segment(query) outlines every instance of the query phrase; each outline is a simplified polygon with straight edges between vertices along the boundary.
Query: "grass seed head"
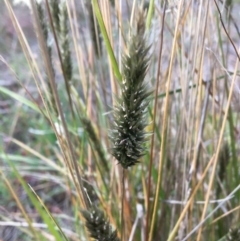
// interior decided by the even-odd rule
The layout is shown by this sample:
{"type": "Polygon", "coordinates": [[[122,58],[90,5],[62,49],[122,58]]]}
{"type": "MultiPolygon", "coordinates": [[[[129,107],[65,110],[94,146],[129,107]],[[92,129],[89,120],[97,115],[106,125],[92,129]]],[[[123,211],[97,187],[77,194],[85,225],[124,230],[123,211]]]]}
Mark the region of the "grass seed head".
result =
{"type": "Polygon", "coordinates": [[[146,44],[146,41],[144,35],[145,29],[144,18],[140,10],[137,21],[136,33],[131,36],[128,47],[128,52],[122,58],[123,70],[122,72],[123,80],[121,84],[121,96],[117,99],[117,103],[114,110],[114,127],[110,134],[110,138],[113,144],[112,150],[112,154],[125,169],[138,163],[140,157],[144,155],[145,149],[143,145],[146,140],[146,135],[145,128],[147,125],[146,118],[148,102],[147,99],[151,93],[148,88],[146,83],[144,82],[149,60],[148,54],[149,48],[146,44]]]}
{"type": "Polygon", "coordinates": [[[90,210],[82,210],[81,212],[86,222],[85,224],[92,238],[96,239],[94,240],[109,241],[119,241],[119,239],[117,236],[117,232],[112,230],[110,223],[106,219],[103,212],[95,206],[92,206],[90,210]]]}

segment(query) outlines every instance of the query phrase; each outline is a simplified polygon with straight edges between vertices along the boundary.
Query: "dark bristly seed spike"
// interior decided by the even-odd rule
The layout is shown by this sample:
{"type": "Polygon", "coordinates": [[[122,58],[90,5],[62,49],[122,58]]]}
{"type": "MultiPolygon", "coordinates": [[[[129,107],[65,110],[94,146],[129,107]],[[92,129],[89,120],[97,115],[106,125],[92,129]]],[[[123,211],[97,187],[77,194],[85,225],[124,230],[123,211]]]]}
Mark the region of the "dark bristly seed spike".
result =
{"type": "MultiPolygon", "coordinates": [[[[46,20],[44,11],[40,3],[36,2],[37,11],[40,25],[43,32],[44,41],[45,41],[47,48],[48,54],[50,59],[51,67],[53,73],[55,76],[55,71],[53,66],[52,55],[52,49],[51,45],[48,40],[48,25],[46,20]]],[[[46,76],[46,79],[49,91],[50,97],[50,98],[49,102],[52,107],[55,113],[57,117],[58,115],[58,109],[57,109],[55,101],[52,90],[51,85],[48,78],[46,76]]]]}
{"type": "Polygon", "coordinates": [[[106,241],[120,241],[118,237],[117,236],[117,231],[112,231],[111,225],[110,224],[106,219],[103,212],[95,206],[93,206],[89,209],[91,210],[82,210],[81,212],[86,221],[85,224],[89,232],[91,237],[97,241],[97,240],[106,241]]]}
{"type": "Polygon", "coordinates": [[[122,72],[123,81],[120,85],[121,89],[121,96],[117,99],[117,103],[114,110],[114,122],[113,129],[109,136],[112,142],[112,154],[122,166],[125,169],[138,163],[139,158],[143,156],[145,151],[144,144],[147,138],[145,131],[145,127],[147,126],[146,118],[147,108],[149,102],[147,99],[151,93],[148,88],[144,80],[147,71],[149,60],[148,54],[149,46],[146,46],[146,41],[144,35],[145,27],[143,11],[140,11],[137,19],[136,32],[130,39],[127,53],[122,58],[123,69],[122,72]],[[117,145],[113,143],[118,143],[117,145]]]}
{"type": "Polygon", "coordinates": [[[227,239],[225,240],[230,241],[240,241],[240,228],[233,228],[235,229],[230,229],[227,235],[227,239]]]}
{"type": "Polygon", "coordinates": [[[52,15],[55,27],[56,27],[57,33],[60,33],[60,8],[59,9],[60,4],[59,0],[54,0],[50,1],[52,13],[52,15]]]}
{"type": "Polygon", "coordinates": [[[69,36],[68,16],[67,7],[66,2],[62,4],[61,11],[61,22],[60,28],[61,44],[61,48],[63,63],[64,72],[66,76],[68,82],[70,82],[72,78],[72,63],[70,47],[69,36]]]}

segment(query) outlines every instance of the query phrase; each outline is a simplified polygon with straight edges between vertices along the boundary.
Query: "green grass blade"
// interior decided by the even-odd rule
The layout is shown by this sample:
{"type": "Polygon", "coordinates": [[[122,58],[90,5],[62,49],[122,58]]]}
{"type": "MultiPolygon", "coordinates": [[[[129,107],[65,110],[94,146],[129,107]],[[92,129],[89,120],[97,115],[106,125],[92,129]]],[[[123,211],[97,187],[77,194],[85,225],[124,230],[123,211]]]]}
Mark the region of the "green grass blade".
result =
{"type": "MultiPolygon", "coordinates": [[[[63,240],[58,232],[55,225],[56,223],[57,222],[53,223],[53,222],[49,217],[47,213],[43,209],[41,204],[39,201],[29,188],[27,184],[20,174],[19,173],[15,166],[11,161],[7,159],[8,163],[11,167],[13,171],[13,172],[19,181],[26,192],[32,203],[37,210],[39,214],[42,218],[44,221],[44,222],[48,227],[49,232],[55,237],[56,241],[61,241],[63,240]]],[[[58,224],[57,227],[59,227],[58,224]]],[[[66,238],[65,240],[67,240],[66,238]]]]}
{"type": "Polygon", "coordinates": [[[42,113],[38,106],[34,103],[22,96],[18,94],[13,92],[14,91],[8,90],[8,89],[4,87],[0,87],[0,92],[1,92],[20,102],[24,104],[34,110],[40,113],[42,113]]]}
{"type": "Polygon", "coordinates": [[[154,0],[151,0],[149,4],[149,7],[147,17],[146,26],[149,31],[151,25],[151,21],[153,17],[154,9],[154,0]]]}
{"type": "MultiPolygon", "coordinates": [[[[62,235],[66,241],[68,241],[68,240],[61,228],[58,224],[54,218],[48,210],[46,206],[44,204],[40,198],[33,189],[30,185],[29,186],[34,194],[45,210],[47,214],[50,218],[52,222],[56,225],[56,228],[57,226],[59,230],[62,235]]],[[[55,231],[55,228],[54,229],[55,231]]]]}
{"type": "Polygon", "coordinates": [[[121,80],[121,74],[118,67],[118,64],[113,51],[105,26],[102,16],[99,6],[98,1],[96,0],[92,0],[92,2],[93,8],[97,18],[100,29],[104,39],[104,41],[106,45],[107,50],[110,57],[112,66],[116,77],[117,77],[118,80],[121,80]]]}

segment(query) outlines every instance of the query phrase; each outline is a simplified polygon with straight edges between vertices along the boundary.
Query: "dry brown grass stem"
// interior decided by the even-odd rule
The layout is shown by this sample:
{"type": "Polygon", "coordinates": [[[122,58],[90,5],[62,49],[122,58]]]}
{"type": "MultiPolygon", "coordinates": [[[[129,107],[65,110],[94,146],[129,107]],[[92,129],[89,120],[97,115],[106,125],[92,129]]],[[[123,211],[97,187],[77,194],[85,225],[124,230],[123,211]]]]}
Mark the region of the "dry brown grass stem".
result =
{"type": "Polygon", "coordinates": [[[180,19],[180,15],[182,8],[183,1],[181,0],[180,0],[178,6],[177,20],[175,30],[172,46],[171,58],[170,59],[168,77],[166,87],[166,97],[165,101],[163,118],[162,129],[162,135],[161,133],[162,138],[160,150],[160,154],[158,168],[158,178],[156,186],[156,190],[154,200],[154,206],[149,235],[148,241],[151,241],[153,237],[154,228],[155,224],[158,206],[159,201],[158,199],[161,186],[162,177],[162,173],[165,156],[166,153],[165,150],[167,135],[167,124],[169,115],[168,110],[169,112],[169,95],[171,79],[173,64],[174,57],[176,49],[177,39],[179,29],[180,19]]]}
{"type": "Polygon", "coordinates": [[[68,16],[73,16],[69,18],[69,20],[70,26],[73,38],[74,48],[76,54],[78,70],[79,72],[79,76],[81,76],[81,85],[83,90],[83,94],[86,101],[87,95],[87,88],[88,84],[86,71],[84,63],[84,53],[81,45],[77,44],[81,41],[84,43],[83,35],[82,38],[80,38],[79,31],[78,32],[79,26],[77,19],[77,15],[76,10],[77,8],[74,0],[69,0],[71,1],[66,1],[68,13],[68,16]],[[69,10],[72,9],[72,11],[69,10]]]}
{"type": "MultiPolygon", "coordinates": [[[[81,177],[76,159],[74,155],[72,144],[70,138],[62,108],[60,102],[57,90],[53,72],[51,67],[50,60],[47,49],[44,39],[41,27],[37,16],[36,3],[32,0],[31,1],[32,7],[36,23],[37,30],[39,39],[39,43],[42,51],[44,61],[47,72],[48,77],[50,82],[53,94],[60,117],[61,123],[63,127],[64,133],[66,140],[59,138],[60,147],[62,148],[62,153],[67,164],[72,177],[77,189],[79,198],[80,198],[80,202],[84,208],[88,206],[88,202],[86,199],[84,190],[81,177]],[[74,166],[74,169],[76,173],[77,177],[78,185],[77,183],[74,174],[73,170],[71,167],[71,162],[74,166]],[[64,148],[65,144],[66,144],[68,148],[66,149],[64,148]],[[69,151],[69,153],[65,153],[65,149],[69,151]]],[[[59,135],[56,130],[57,136],[59,136],[59,135]]],[[[53,127],[54,129],[54,124],[53,127]]]]}
{"type": "Polygon", "coordinates": [[[240,205],[232,209],[226,213],[225,213],[212,221],[211,224],[212,225],[216,223],[220,220],[235,212],[236,210],[237,212],[240,208],[240,205]]]}
{"type": "Polygon", "coordinates": [[[29,66],[31,70],[32,75],[38,90],[40,96],[47,113],[47,117],[53,126],[53,123],[50,117],[51,116],[51,112],[49,109],[44,97],[43,98],[43,93],[41,90],[40,85],[43,86],[44,92],[47,93],[47,88],[43,78],[41,74],[32,52],[28,43],[21,27],[8,0],[4,0],[6,5],[12,22],[14,26],[16,32],[24,54],[29,66]],[[40,80],[40,84],[39,84],[38,79],[40,80]]]}
{"type": "MultiPolygon", "coordinates": [[[[233,93],[235,81],[237,74],[239,62],[239,59],[237,59],[235,67],[234,75],[233,76],[229,94],[227,104],[223,121],[220,134],[215,156],[215,160],[214,164],[210,178],[208,189],[205,199],[206,203],[205,202],[204,208],[202,214],[201,221],[203,220],[206,214],[207,208],[208,208],[208,204],[210,197],[212,189],[216,171],[218,160],[219,155],[221,148],[224,132],[228,116],[228,112],[230,107],[231,101],[231,100],[233,93]]],[[[198,235],[198,241],[200,240],[202,232],[202,226],[199,230],[198,235]]]]}
{"type": "Polygon", "coordinates": [[[14,199],[15,200],[18,207],[22,213],[29,227],[29,228],[33,235],[35,240],[38,241],[36,240],[40,241],[41,240],[37,232],[34,228],[32,224],[32,221],[29,216],[27,212],[24,207],[20,201],[16,192],[13,188],[9,181],[1,170],[0,171],[0,175],[3,179],[4,183],[5,181],[6,186],[14,199]]]}
{"type": "MultiPolygon", "coordinates": [[[[45,0],[45,2],[47,9],[50,24],[54,38],[54,40],[56,44],[57,52],[61,67],[65,84],[66,89],[68,97],[69,104],[72,116],[73,120],[74,118],[74,114],[72,100],[70,93],[70,86],[69,81],[67,78],[61,53],[58,39],[55,27],[54,26],[54,25],[48,0],[45,0]]],[[[51,77],[52,78],[48,81],[54,81],[54,74],[52,70],[51,77]]],[[[48,64],[50,63],[51,64],[51,61],[48,61],[48,64]]],[[[46,71],[50,73],[47,74],[50,74],[51,73],[48,71],[46,71]]],[[[59,112],[58,113],[61,115],[59,112]]],[[[32,1],[34,0],[30,0],[32,1]]],[[[55,86],[56,88],[56,85],[55,86]]]]}
{"type": "MultiPolygon", "coordinates": [[[[196,184],[196,170],[198,166],[200,151],[201,143],[203,132],[204,125],[206,114],[206,108],[208,103],[209,95],[210,83],[207,83],[204,106],[202,108],[202,93],[203,87],[202,89],[203,84],[202,77],[202,72],[204,56],[204,46],[203,42],[205,38],[206,31],[206,27],[208,16],[208,12],[207,10],[204,14],[204,19],[203,30],[203,35],[202,39],[199,39],[200,45],[200,51],[199,56],[200,62],[197,67],[200,71],[197,72],[197,75],[199,86],[198,88],[199,90],[196,96],[197,100],[196,107],[196,120],[194,130],[196,130],[195,134],[194,151],[193,162],[192,160],[191,167],[189,173],[190,178],[188,179],[193,182],[190,184],[193,188],[196,184]]],[[[188,231],[192,230],[192,221],[193,215],[192,211],[193,211],[194,200],[193,198],[189,214],[188,231]]],[[[203,12],[199,11],[198,25],[202,24],[201,19],[201,15],[202,13],[203,12]]],[[[209,1],[207,1],[205,6],[208,10],[209,5],[209,1]]],[[[201,4],[200,10],[202,9],[203,8],[203,4],[201,4]]],[[[197,65],[197,60],[195,64],[197,65]]],[[[200,32],[200,27],[199,30],[200,32]]],[[[197,52],[197,47],[196,50],[197,52]]]]}
{"type": "Polygon", "coordinates": [[[154,147],[155,131],[156,121],[155,117],[156,118],[158,103],[158,98],[157,98],[159,91],[160,74],[161,70],[162,51],[163,47],[163,33],[165,21],[166,5],[166,1],[164,4],[164,8],[162,18],[162,23],[159,41],[160,45],[159,51],[158,66],[157,74],[156,79],[156,83],[154,101],[153,120],[152,128],[153,132],[151,139],[150,158],[148,172],[147,194],[146,192],[146,227],[146,241],[148,240],[148,228],[149,224],[150,206],[151,184],[152,171],[153,157],[154,151],[153,153],[154,147]]]}
{"type": "Polygon", "coordinates": [[[176,238],[175,237],[180,225],[184,218],[188,210],[192,203],[193,198],[194,200],[195,195],[202,184],[203,181],[207,174],[207,173],[214,162],[215,158],[215,156],[212,156],[211,160],[208,163],[201,177],[196,185],[192,191],[188,201],[185,206],[181,213],[179,218],[178,219],[167,240],[168,241],[172,241],[176,238]]]}

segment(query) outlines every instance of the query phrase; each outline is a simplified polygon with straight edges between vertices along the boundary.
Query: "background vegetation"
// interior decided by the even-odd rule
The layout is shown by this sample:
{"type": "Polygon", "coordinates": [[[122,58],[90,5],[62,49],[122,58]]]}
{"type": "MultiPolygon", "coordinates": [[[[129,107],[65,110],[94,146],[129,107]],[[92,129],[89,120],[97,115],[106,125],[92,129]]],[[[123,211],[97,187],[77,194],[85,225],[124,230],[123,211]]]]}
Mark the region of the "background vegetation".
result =
{"type": "Polygon", "coordinates": [[[28,7],[6,0],[2,0],[0,28],[0,230],[0,240],[6,241],[51,240],[108,240],[162,241],[207,240],[240,240],[239,144],[239,60],[238,47],[240,37],[238,15],[239,5],[237,1],[184,0],[174,1],[108,1],[104,0],[80,1],[70,1],[47,0],[40,3],[33,0],[28,7]],[[136,109],[129,124],[125,120],[123,103],[136,109]],[[137,107],[131,94],[141,93],[143,87],[146,94],[136,94],[137,107]],[[124,96],[124,88],[135,88],[124,96]],[[118,159],[119,153],[123,153],[126,159],[118,159]],[[135,84],[136,76],[140,78],[140,84],[135,84]],[[121,140],[119,133],[128,136],[121,140]],[[141,135],[136,133],[141,129],[141,135]],[[132,126],[136,127],[132,133],[132,126]],[[127,141],[133,137],[132,142],[127,141]]]}

